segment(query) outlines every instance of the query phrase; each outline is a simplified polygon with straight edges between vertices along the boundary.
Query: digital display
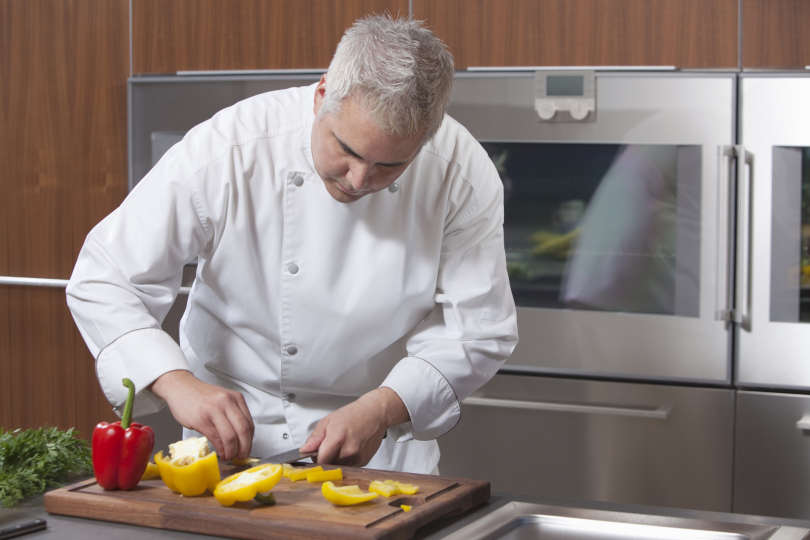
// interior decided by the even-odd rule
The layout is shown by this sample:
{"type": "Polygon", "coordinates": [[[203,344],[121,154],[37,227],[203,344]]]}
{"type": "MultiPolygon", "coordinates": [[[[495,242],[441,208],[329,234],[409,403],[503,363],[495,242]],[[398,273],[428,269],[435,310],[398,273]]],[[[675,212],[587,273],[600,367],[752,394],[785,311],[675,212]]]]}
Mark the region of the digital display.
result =
{"type": "Polygon", "coordinates": [[[582,96],[584,89],[584,77],[576,75],[549,75],[546,80],[546,94],[549,96],[582,96]]]}

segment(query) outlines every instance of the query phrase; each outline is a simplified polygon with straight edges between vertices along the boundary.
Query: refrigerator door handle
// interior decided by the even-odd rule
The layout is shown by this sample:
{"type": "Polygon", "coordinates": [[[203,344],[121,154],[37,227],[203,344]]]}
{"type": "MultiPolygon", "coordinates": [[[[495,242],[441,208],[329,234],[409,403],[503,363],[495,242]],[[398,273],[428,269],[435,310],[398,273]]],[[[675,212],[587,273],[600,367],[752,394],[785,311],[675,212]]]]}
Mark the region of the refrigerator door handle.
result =
{"type": "Polygon", "coordinates": [[[735,145],[735,151],[737,163],[736,172],[737,194],[736,249],[735,272],[735,322],[739,323],[741,328],[749,332],[752,330],[751,319],[752,308],[751,304],[752,246],[752,195],[754,176],[753,170],[754,162],[754,155],[745,149],[743,145],[735,145]]]}
{"type": "Polygon", "coordinates": [[[601,414],[615,416],[624,416],[662,420],[667,420],[672,408],[668,406],[648,407],[638,407],[618,406],[584,403],[575,403],[544,401],[528,401],[478,397],[473,396],[465,399],[461,402],[465,405],[520,409],[525,410],[535,410],[565,412],[570,412],[584,414],[601,414]]]}
{"type": "Polygon", "coordinates": [[[734,227],[732,222],[734,185],[736,181],[733,171],[736,158],[736,151],[734,146],[730,145],[719,146],[717,194],[717,238],[716,261],[715,320],[733,322],[735,318],[733,303],[733,280],[729,277],[731,264],[734,256],[734,227]]]}

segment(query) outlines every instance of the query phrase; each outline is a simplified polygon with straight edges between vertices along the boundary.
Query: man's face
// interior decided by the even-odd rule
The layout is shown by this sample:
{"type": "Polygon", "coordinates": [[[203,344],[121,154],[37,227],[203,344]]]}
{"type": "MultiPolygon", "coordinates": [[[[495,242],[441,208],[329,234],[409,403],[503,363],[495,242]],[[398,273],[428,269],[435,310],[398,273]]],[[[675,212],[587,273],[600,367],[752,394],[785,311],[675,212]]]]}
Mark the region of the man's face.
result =
{"type": "Polygon", "coordinates": [[[343,99],[340,110],[317,116],[323,101],[326,79],[322,77],[315,94],[314,111],[316,115],[312,131],[312,151],[315,167],[330,195],[339,202],[353,202],[368,194],[387,188],[401,175],[420,150],[422,140],[421,133],[405,137],[390,134],[381,129],[372,117],[362,106],[359,101],[352,98],[343,99]]]}

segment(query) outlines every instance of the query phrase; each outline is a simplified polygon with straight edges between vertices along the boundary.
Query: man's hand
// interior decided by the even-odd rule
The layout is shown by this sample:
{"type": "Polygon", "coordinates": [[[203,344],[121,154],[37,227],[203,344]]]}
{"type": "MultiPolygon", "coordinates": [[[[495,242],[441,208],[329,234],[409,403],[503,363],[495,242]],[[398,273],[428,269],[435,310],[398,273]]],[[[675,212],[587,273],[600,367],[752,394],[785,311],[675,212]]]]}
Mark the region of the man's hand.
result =
{"type": "Polygon", "coordinates": [[[208,438],[221,459],[245,458],[249,457],[254,431],[254,424],[244,398],[240,393],[203,382],[185,370],[174,370],[161,375],[151,386],[151,390],[166,401],[174,418],[183,426],[197,431],[208,438]]]}
{"type": "Polygon", "coordinates": [[[367,464],[377,451],[388,427],[410,420],[407,410],[397,394],[389,388],[381,387],[365,394],[353,402],[328,415],[318,422],[313,432],[301,448],[301,452],[318,451],[317,462],[324,463],[363,466],[367,464]]]}

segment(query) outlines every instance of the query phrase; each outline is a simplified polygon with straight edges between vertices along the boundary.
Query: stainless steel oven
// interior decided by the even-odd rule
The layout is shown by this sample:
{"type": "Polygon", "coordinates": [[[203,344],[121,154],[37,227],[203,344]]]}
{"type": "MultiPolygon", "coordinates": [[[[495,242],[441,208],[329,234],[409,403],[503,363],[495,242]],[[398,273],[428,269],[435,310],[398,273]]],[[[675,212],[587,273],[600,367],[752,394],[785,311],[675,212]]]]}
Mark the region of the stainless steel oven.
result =
{"type": "Polygon", "coordinates": [[[735,75],[727,73],[617,72],[584,73],[593,78],[595,111],[582,120],[544,121],[536,111],[537,79],[544,72],[460,73],[455,83],[450,113],[482,141],[504,177],[506,246],[512,287],[519,308],[520,342],[509,367],[542,373],[727,384],[731,378],[730,330],[723,315],[728,309],[728,172],[722,150],[735,142],[735,75]]]}
{"type": "Polygon", "coordinates": [[[519,308],[520,342],[506,369],[464,404],[461,423],[442,439],[441,472],[490,479],[495,490],[523,494],[731,510],[733,428],[731,251],[735,160],[730,156],[735,140],[736,74],[730,73],[544,71],[459,73],[449,111],[481,141],[500,170],[505,186],[505,237],[512,290],[519,308]]]}

